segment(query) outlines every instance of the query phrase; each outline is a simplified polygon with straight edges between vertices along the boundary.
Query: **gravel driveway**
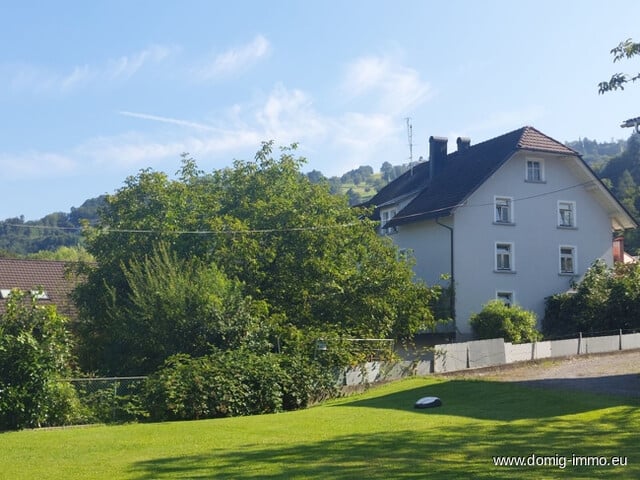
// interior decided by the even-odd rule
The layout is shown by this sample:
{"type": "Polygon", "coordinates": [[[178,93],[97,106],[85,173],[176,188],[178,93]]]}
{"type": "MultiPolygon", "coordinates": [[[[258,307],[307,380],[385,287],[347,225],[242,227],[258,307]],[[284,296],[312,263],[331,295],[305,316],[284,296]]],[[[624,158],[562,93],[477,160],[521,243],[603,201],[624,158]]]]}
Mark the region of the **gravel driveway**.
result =
{"type": "Polygon", "coordinates": [[[515,382],[538,387],[571,389],[616,395],[630,396],[640,399],[640,350],[631,350],[610,353],[583,355],[559,359],[549,359],[454,373],[444,375],[460,377],[483,377],[501,381],[515,382]]]}

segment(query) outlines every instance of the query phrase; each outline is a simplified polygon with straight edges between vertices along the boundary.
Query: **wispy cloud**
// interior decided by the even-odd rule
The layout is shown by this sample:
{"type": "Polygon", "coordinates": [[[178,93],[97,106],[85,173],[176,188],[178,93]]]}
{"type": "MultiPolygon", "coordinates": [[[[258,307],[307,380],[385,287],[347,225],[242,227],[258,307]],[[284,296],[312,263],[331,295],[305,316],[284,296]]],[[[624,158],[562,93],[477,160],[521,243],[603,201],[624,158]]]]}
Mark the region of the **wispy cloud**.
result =
{"type": "Polygon", "coordinates": [[[223,130],[213,126],[197,122],[186,120],[162,116],[150,114],[126,111],[117,112],[121,115],[144,120],[148,120],[156,122],[171,124],[197,130],[210,131],[221,131],[223,130]]]}
{"type": "Polygon", "coordinates": [[[8,81],[8,86],[15,91],[28,91],[39,93],[63,92],[68,93],[93,82],[109,82],[117,80],[125,80],[135,75],[146,66],[160,63],[173,53],[176,49],[172,47],[154,45],[149,48],[100,63],[88,63],[71,67],[67,72],[50,70],[36,65],[23,64],[13,65],[1,65],[0,70],[4,72],[8,81]]]}
{"type": "Polygon", "coordinates": [[[212,61],[195,69],[194,74],[199,81],[205,81],[232,74],[245,70],[263,58],[269,55],[271,48],[270,42],[263,35],[257,35],[250,43],[232,48],[215,56],[212,61]]]}
{"type": "Polygon", "coordinates": [[[160,63],[176,51],[176,47],[170,47],[158,45],[152,45],[151,47],[127,56],[123,56],[115,60],[110,60],[105,69],[105,75],[114,78],[129,78],[135,74],[147,64],[155,64],[160,63]]]}
{"type": "Polygon", "coordinates": [[[417,107],[430,97],[432,90],[430,85],[422,79],[416,70],[402,65],[391,57],[371,56],[365,56],[355,60],[348,65],[342,87],[343,91],[350,97],[355,99],[366,96],[374,98],[373,105],[380,111],[396,115],[400,115],[417,107]]]}

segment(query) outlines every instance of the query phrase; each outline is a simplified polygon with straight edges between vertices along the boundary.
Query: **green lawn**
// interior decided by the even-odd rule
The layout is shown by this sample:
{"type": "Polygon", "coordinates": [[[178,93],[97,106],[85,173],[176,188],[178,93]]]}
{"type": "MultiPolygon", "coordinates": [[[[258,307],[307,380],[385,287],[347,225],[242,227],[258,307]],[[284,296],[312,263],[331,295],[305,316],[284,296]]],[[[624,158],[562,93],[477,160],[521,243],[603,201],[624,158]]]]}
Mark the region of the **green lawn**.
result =
{"type": "Polygon", "coordinates": [[[528,388],[512,384],[475,380],[417,378],[394,383],[306,410],[281,414],[206,421],[76,428],[0,433],[0,478],[15,479],[236,479],[315,478],[320,479],[481,478],[640,478],[640,401],[630,399],[528,388]],[[531,455],[570,458],[574,455],[599,456],[627,456],[627,467],[572,466],[494,467],[492,455],[531,455]],[[443,400],[443,407],[415,411],[413,404],[418,397],[435,394],[443,400]]]}

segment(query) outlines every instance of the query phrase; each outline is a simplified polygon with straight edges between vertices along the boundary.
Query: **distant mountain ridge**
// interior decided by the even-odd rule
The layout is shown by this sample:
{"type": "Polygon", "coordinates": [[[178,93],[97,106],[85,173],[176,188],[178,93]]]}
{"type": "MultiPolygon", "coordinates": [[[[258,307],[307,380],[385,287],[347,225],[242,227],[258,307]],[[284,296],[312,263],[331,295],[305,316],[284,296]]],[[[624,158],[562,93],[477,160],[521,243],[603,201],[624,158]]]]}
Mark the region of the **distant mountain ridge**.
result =
{"type": "MultiPolygon", "coordinates": [[[[58,212],[49,214],[39,220],[25,221],[23,216],[6,219],[0,222],[0,256],[11,257],[32,255],[44,251],[55,251],[62,247],[74,247],[81,246],[81,237],[80,228],[84,222],[95,224],[99,221],[98,210],[105,202],[106,196],[102,195],[85,201],[80,207],[71,209],[70,213],[58,212]]],[[[640,159],[636,153],[636,148],[627,149],[629,141],[621,140],[606,142],[599,142],[584,138],[564,144],[581,154],[586,162],[601,176],[613,191],[630,210],[635,215],[640,209],[640,189],[635,186],[640,184],[640,159]]],[[[361,166],[340,176],[325,177],[320,171],[314,170],[304,174],[313,183],[327,183],[332,193],[347,195],[350,203],[354,205],[367,200],[385,185],[411,168],[410,164],[393,165],[388,162],[384,162],[377,173],[371,166],[361,166]]],[[[640,248],[640,237],[637,242],[631,242],[640,248]]],[[[637,144],[633,135],[634,140],[631,145],[637,144]]]]}

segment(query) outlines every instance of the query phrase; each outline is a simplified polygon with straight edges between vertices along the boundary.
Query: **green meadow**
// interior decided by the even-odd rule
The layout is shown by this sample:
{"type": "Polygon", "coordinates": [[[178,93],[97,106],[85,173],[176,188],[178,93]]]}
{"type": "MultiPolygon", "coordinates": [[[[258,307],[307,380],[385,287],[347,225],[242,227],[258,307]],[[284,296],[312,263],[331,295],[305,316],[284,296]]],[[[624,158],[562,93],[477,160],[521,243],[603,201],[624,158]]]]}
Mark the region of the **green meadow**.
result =
{"type": "Polygon", "coordinates": [[[636,399],[527,387],[513,384],[471,379],[414,378],[370,389],[365,393],[339,399],[301,411],[270,415],[187,422],[82,427],[0,433],[0,478],[13,479],[289,479],[377,479],[470,478],[525,479],[554,478],[640,478],[640,402],[636,399]],[[439,396],[444,406],[431,409],[413,409],[414,401],[423,396],[439,396]],[[529,466],[494,466],[494,456],[521,456],[529,466]],[[570,464],[576,456],[598,457],[581,466],[570,464]],[[626,466],[599,465],[612,457],[621,457],[626,466]]]}

